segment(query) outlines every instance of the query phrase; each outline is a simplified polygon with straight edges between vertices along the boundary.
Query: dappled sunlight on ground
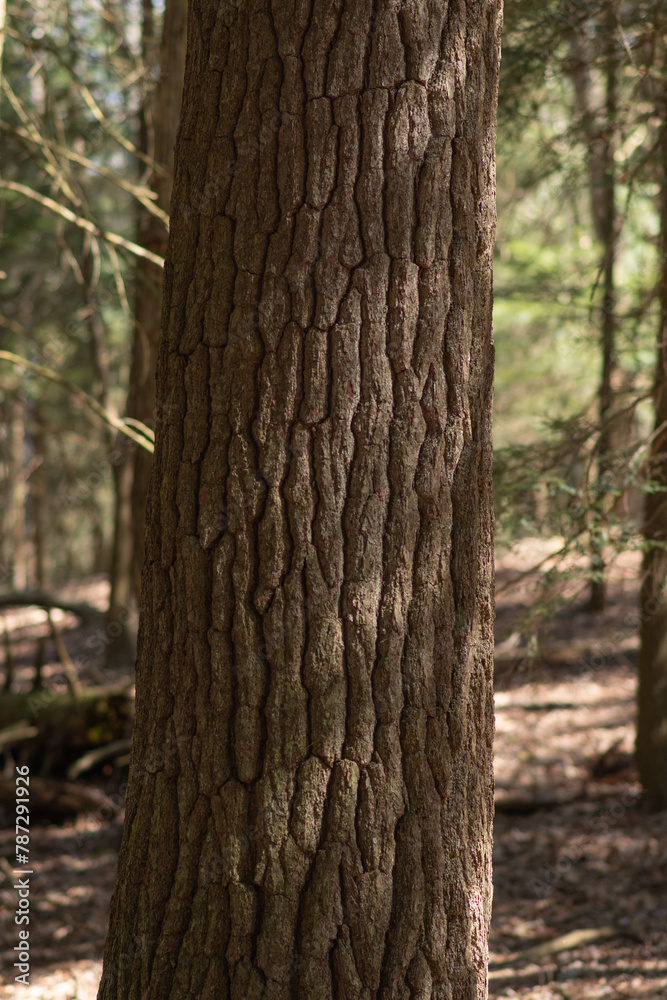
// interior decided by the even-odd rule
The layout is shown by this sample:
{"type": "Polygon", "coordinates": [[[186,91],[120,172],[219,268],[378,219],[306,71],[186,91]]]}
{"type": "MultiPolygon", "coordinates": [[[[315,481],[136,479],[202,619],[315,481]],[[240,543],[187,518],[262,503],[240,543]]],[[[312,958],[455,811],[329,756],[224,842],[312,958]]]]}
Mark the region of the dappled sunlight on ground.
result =
{"type": "MultiPolygon", "coordinates": [[[[637,807],[638,787],[633,766],[637,585],[638,558],[629,552],[614,569],[607,613],[593,616],[582,611],[580,596],[565,606],[535,646],[516,626],[516,615],[535,601],[532,577],[502,591],[498,603],[496,781],[498,807],[494,846],[495,898],[491,940],[490,996],[502,1000],[619,1000],[667,1000],[667,813],[646,818],[637,807]],[[532,950],[542,944],[548,952],[541,956],[532,950]]],[[[87,816],[65,825],[33,827],[30,848],[36,874],[31,885],[31,987],[10,984],[9,954],[17,940],[13,920],[0,926],[0,948],[5,965],[0,1000],[95,1000],[120,836],[120,817],[87,816]]],[[[518,551],[498,557],[498,581],[504,585],[558,547],[557,541],[523,543],[518,551]]],[[[5,913],[12,912],[16,901],[11,878],[13,830],[0,833],[0,903],[5,913]]],[[[93,603],[104,600],[104,583],[96,578],[89,593],[82,584],[71,597],[93,603]]],[[[67,632],[67,641],[84,642],[85,631],[67,632]]],[[[32,627],[22,620],[16,629],[32,627]]]]}
{"type": "Polygon", "coordinates": [[[71,961],[64,966],[32,975],[30,985],[26,987],[20,984],[0,987],[0,997],[4,1000],[58,1000],[96,1000],[103,965],[101,961],[71,961]]]}
{"type": "MultiPolygon", "coordinates": [[[[583,595],[573,596],[532,649],[514,623],[534,599],[533,577],[522,578],[519,588],[507,588],[499,594],[495,759],[497,798],[494,856],[494,910],[491,939],[490,996],[504,1000],[590,1000],[594,998],[667,999],[667,812],[647,818],[638,807],[639,788],[631,756],[634,742],[639,556],[625,552],[612,571],[607,612],[591,615],[582,610],[583,595]],[[583,937],[588,931],[599,939],[565,948],[564,934],[583,937]],[[550,953],[540,957],[531,951],[542,944],[550,953]]],[[[517,551],[499,560],[498,579],[501,587],[554,549],[528,539],[517,551]]]]}

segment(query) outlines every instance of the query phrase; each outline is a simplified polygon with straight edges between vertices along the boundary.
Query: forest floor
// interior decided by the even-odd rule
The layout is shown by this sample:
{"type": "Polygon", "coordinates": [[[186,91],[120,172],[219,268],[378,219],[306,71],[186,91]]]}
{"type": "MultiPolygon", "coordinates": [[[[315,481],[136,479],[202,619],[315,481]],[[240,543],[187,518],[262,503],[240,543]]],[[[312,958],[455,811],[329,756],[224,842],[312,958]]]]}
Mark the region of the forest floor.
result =
{"type": "MultiPolygon", "coordinates": [[[[667,812],[647,818],[638,807],[638,786],[632,763],[639,561],[631,552],[613,568],[607,612],[588,615],[574,594],[536,645],[524,642],[516,619],[536,604],[531,576],[511,588],[507,584],[549,552],[548,543],[527,542],[498,556],[496,798],[494,904],[491,938],[490,996],[504,1000],[590,1000],[594,998],[667,999],[667,812]]],[[[12,888],[13,830],[0,832],[0,957],[3,963],[0,1000],[95,1000],[121,828],[122,775],[113,771],[96,779],[116,805],[104,815],[81,816],[66,824],[32,826],[31,839],[30,987],[13,983],[13,948],[19,942],[13,918],[17,891],[12,888]]],[[[18,665],[17,680],[27,676],[44,615],[34,610],[4,612],[18,665]]],[[[70,595],[103,606],[105,585],[97,578],[70,595]]],[[[60,623],[71,654],[85,647],[84,629],[65,630],[76,622],[63,616],[60,623]]],[[[101,665],[91,657],[85,683],[100,683],[101,665]]]]}
{"type": "Polygon", "coordinates": [[[531,1000],[590,1000],[594,998],[667,999],[667,812],[648,817],[638,808],[639,789],[632,759],[635,716],[639,555],[627,552],[611,573],[607,611],[591,615],[583,610],[585,594],[574,595],[557,615],[537,649],[523,649],[515,619],[535,604],[531,577],[518,589],[507,584],[546,553],[546,546],[527,542],[512,553],[500,553],[497,561],[496,740],[495,744],[496,812],[494,839],[494,903],[490,947],[490,996],[531,1000]]]}

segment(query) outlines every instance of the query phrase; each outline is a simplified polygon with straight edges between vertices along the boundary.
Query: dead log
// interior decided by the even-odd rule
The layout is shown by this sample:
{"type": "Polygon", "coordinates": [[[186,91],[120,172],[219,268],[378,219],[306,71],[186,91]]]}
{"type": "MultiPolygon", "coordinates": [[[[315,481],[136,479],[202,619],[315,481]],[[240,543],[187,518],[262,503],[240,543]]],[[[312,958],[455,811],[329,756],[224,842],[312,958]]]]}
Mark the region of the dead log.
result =
{"type": "Polygon", "coordinates": [[[88,752],[72,764],[69,768],[67,774],[68,779],[75,780],[82,775],[103,761],[105,761],[112,757],[124,760],[131,747],[131,739],[123,739],[117,740],[88,752]],[[123,755],[122,759],[118,755],[123,755]]]}
{"type": "Polygon", "coordinates": [[[85,602],[72,601],[66,598],[48,592],[34,590],[36,591],[15,591],[0,595],[0,608],[36,606],[49,611],[55,608],[70,612],[78,617],[84,626],[97,626],[104,622],[104,612],[85,602]]]}
{"type": "Polygon", "coordinates": [[[20,722],[19,724],[0,731],[0,751],[7,747],[14,747],[21,743],[29,741],[40,735],[38,729],[33,726],[29,726],[24,722],[20,722]]]}
{"type": "Polygon", "coordinates": [[[641,928],[635,925],[629,926],[607,925],[602,927],[592,928],[582,928],[571,931],[523,950],[502,962],[491,963],[491,978],[501,978],[503,974],[502,970],[506,970],[512,966],[522,966],[567,951],[571,951],[618,937],[626,937],[641,941],[643,937],[641,928]]]}
{"type": "MultiPolygon", "coordinates": [[[[619,790],[617,786],[591,783],[587,783],[577,788],[557,794],[543,793],[508,795],[496,794],[495,803],[495,812],[510,815],[529,815],[541,810],[554,809],[577,802],[603,802],[619,796],[619,790]]],[[[623,794],[628,794],[638,802],[641,794],[630,787],[623,794]]]]}
{"type": "MultiPolygon", "coordinates": [[[[104,818],[110,818],[115,814],[116,810],[112,802],[98,789],[55,779],[30,776],[29,798],[21,800],[28,804],[31,819],[47,819],[57,821],[82,813],[97,812],[104,818]]],[[[12,808],[15,804],[16,794],[15,778],[2,776],[0,780],[0,805],[12,808]]]]}
{"type": "Polygon", "coordinates": [[[40,768],[42,775],[67,767],[89,750],[118,740],[127,739],[131,732],[134,704],[134,692],[131,686],[109,686],[83,689],[80,693],[58,692],[48,689],[30,693],[7,693],[0,695],[0,729],[5,747],[20,746],[29,763],[40,768]],[[26,730],[37,730],[32,737],[26,738],[26,730]]]}

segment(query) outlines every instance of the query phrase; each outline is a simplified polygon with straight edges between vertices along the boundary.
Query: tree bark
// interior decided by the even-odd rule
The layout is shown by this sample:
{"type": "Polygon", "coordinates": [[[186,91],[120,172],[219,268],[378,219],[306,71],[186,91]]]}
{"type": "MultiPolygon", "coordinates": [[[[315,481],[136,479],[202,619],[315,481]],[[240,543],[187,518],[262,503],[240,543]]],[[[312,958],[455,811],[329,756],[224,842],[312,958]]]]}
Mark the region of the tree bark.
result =
{"type": "MultiPolygon", "coordinates": [[[[157,194],[156,205],[165,212],[169,211],[173,179],[173,151],[179,119],[184,73],[186,33],[187,0],[166,0],[159,60],[160,76],[152,105],[152,142],[149,143],[148,130],[144,122],[142,143],[150,150],[158,167],[151,179],[152,190],[157,194]]],[[[155,420],[155,372],[160,332],[161,299],[163,271],[147,259],[139,259],[136,272],[135,293],[135,326],[127,414],[153,428],[155,420]]],[[[134,595],[139,600],[144,551],[145,513],[152,456],[143,449],[134,449],[132,461],[132,570],[134,595]]],[[[137,243],[163,257],[166,253],[168,232],[163,222],[146,210],[141,210],[139,218],[137,243]]],[[[151,21],[148,9],[144,17],[144,25],[151,21]]]]}
{"type": "Polygon", "coordinates": [[[667,491],[667,90],[660,103],[662,134],[660,145],[660,160],[662,179],[660,202],[661,226],[661,265],[659,294],[660,306],[654,398],[655,412],[655,427],[649,471],[650,478],[658,489],[646,493],[644,529],[645,552],[643,562],[640,608],[640,648],[638,662],[639,683],[636,752],[638,769],[643,788],[643,803],[649,811],[667,809],[667,491]]]}
{"type": "Polygon", "coordinates": [[[492,734],[491,271],[495,214],[494,141],[500,25],[500,2],[371,6],[370,0],[237,3],[194,1],[190,6],[185,90],[177,153],[157,384],[157,440],[149,499],[137,676],[137,708],[127,811],[99,998],[265,998],[447,998],[485,998],[492,809],[492,734]]]}

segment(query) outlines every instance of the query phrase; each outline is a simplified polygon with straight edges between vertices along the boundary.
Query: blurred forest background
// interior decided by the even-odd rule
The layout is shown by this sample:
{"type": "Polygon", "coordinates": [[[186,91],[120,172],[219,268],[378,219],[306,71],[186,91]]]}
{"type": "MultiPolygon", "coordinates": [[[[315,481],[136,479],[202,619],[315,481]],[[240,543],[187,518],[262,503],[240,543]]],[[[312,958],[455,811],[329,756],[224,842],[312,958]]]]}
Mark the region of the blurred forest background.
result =
{"type": "MultiPolygon", "coordinates": [[[[510,0],[506,4],[497,147],[498,229],[495,262],[495,464],[498,559],[497,758],[498,815],[491,993],[505,997],[667,997],[667,797],[667,778],[653,772],[667,746],[667,663],[660,660],[660,594],[646,591],[646,579],[664,574],[667,463],[667,181],[667,8],[639,0],[510,0]],[[639,773],[634,755],[638,661],[651,709],[640,709],[639,773]]],[[[6,799],[14,762],[29,761],[34,775],[35,851],[44,864],[44,896],[36,911],[44,979],[34,996],[95,996],[127,771],[145,496],[155,422],[152,376],[159,332],[161,261],[166,249],[171,165],[184,57],[185,3],[177,0],[83,0],[0,1],[3,36],[0,111],[0,653],[0,736],[6,799]]],[[[4,875],[12,857],[10,838],[0,844],[4,875]]]]}

